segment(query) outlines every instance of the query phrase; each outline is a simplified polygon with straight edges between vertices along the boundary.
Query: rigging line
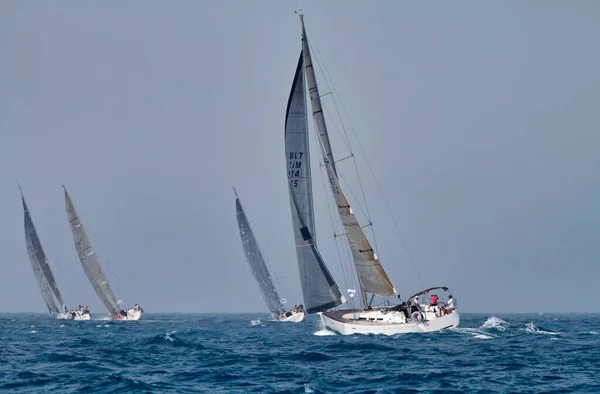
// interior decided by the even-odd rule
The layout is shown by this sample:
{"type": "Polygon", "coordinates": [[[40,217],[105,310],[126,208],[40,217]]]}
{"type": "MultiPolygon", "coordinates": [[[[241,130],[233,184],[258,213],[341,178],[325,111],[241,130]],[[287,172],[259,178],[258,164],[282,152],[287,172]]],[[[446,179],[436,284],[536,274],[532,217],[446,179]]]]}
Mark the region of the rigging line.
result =
{"type": "MultiPolygon", "coordinates": [[[[352,155],[352,150],[348,139],[347,141],[347,136],[344,135],[347,133],[342,134],[342,133],[335,120],[329,111],[327,106],[326,103],[322,102],[322,107],[325,111],[326,114],[331,121],[330,125],[332,124],[334,129],[336,130],[341,138],[340,138],[348,150],[351,155],[352,155]]],[[[335,101],[334,103],[334,108],[335,106],[335,101]]],[[[342,130],[343,128],[343,123],[342,125],[342,130]]],[[[318,65],[318,60],[317,63],[318,65]]]]}
{"type": "MultiPolygon", "coordinates": [[[[351,155],[354,167],[358,180],[365,208],[363,209],[358,202],[358,199],[354,196],[355,200],[365,215],[371,226],[371,232],[374,244],[376,249],[379,249],[372,219],[370,213],[362,180],[360,174],[347,132],[337,104],[335,96],[340,96],[333,82],[333,79],[324,61],[318,60],[322,57],[316,45],[314,45],[316,55],[315,59],[320,70],[324,77],[324,80],[332,97],[333,103],[345,137],[342,140],[348,149],[351,155]],[[331,80],[331,85],[329,84],[329,80],[331,80]],[[335,89],[331,89],[332,86],[335,89]]],[[[337,125],[326,106],[323,105],[327,114],[332,121],[335,128],[341,136],[341,134],[337,125]]],[[[315,41],[311,33],[307,28],[307,33],[311,35],[310,47],[313,47],[312,43],[315,41]]],[[[346,116],[349,121],[349,117],[345,110],[346,116]]],[[[343,105],[340,98],[341,105],[343,105]]]]}
{"type": "Polygon", "coordinates": [[[335,88],[333,81],[324,61],[318,61],[323,58],[317,46],[313,44],[315,41],[313,36],[309,29],[306,26],[306,21],[305,23],[305,28],[307,32],[310,36],[309,47],[315,49],[314,53],[316,54],[315,59],[320,70],[324,77],[324,80],[328,88],[334,102],[334,106],[340,120],[343,132],[346,137],[348,149],[352,153],[350,142],[341,117],[339,110],[335,104],[335,95],[339,95],[336,88],[335,94],[333,94],[332,86],[335,88]],[[329,80],[331,80],[331,84],[330,86],[329,80]]]}
{"type": "MultiPolygon", "coordinates": [[[[331,94],[334,106],[345,137],[341,139],[347,147],[352,157],[355,170],[361,191],[362,196],[365,206],[363,212],[371,225],[371,232],[376,249],[379,249],[378,246],[375,232],[366,197],[362,180],[360,174],[347,132],[336,100],[336,94],[352,129],[353,129],[349,116],[346,111],[337,89],[334,84],[333,79],[324,61],[319,61],[319,58],[322,58],[317,46],[312,44],[315,41],[312,35],[307,28],[307,34],[311,36],[310,46],[314,47],[316,55],[315,58],[316,62],[324,77],[324,80],[331,94]],[[331,84],[330,86],[329,80],[331,80],[331,84]]],[[[326,106],[323,106],[331,120],[334,121],[326,106]]],[[[339,130],[335,122],[333,122],[334,126],[339,134],[339,130]]],[[[354,132],[355,137],[360,145],[360,141],[354,132]]],[[[354,199],[358,202],[358,199],[354,199]]]]}
{"type": "Polygon", "coordinates": [[[266,267],[269,274],[269,278],[271,279],[272,285],[276,292],[280,302],[281,298],[281,290],[282,288],[280,279],[284,278],[279,276],[274,268],[270,263],[268,258],[267,258],[265,253],[268,248],[268,244],[264,244],[266,249],[263,249],[255,238],[256,245],[262,257],[266,267]],[[273,283],[273,278],[274,280],[275,283],[273,283]]]}
{"type": "Polygon", "coordinates": [[[422,287],[424,287],[423,283],[407,244],[401,232],[399,227],[381,187],[381,186],[367,157],[363,147],[358,137],[355,129],[344,108],[342,103],[342,107],[346,113],[351,129],[357,140],[359,147],[375,183],[390,217],[401,240],[404,248],[409,258],[409,260],[413,268],[422,287]]]}
{"type": "MultiPolygon", "coordinates": [[[[352,129],[355,130],[351,122],[340,95],[324,60],[320,61],[319,60],[322,56],[317,46],[312,44],[315,42],[314,38],[307,28],[307,33],[311,35],[311,41],[309,42],[310,46],[315,48],[316,58],[317,64],[324,77],[324,80],[331,94],[334,106],[346,140],[344,142],[348,148],[352,156],[354,156],[351,144],[350,138],[349,138],[337,103],[336,96],[340,102],[345,115],[352,129]]],[[[354,160],[354,164],[357,175],[362,190],[363,198],[365,202],[367,213],[368,211],[368,205],[366,202],[366,198],[355,159],[354,160]]],[[[355,137],[360,146],[360,141],[354,132],[355,137]]],[[[328,111],[327,112],[332,120],[334,119],[328,111]]],[[[369,221],[371,221],[370,214],[368,216],[369,221]]],[[[338,126],[334,123],[336,130],[338,126]]]]}
{"type": "MultiPolygon", "coordinates": [[[[120,295],[123,289],[121,286],[120,280],[118,276],[114,270],[110,261],[108,254],[100,241],[100,239],[90,226],[83,221],[80,216],[79,219],[84,227],[93,237],[95,239],[94,248],[100,250],[101,254],[97,258],[104,260],[105,264],[103,265],[107,267],[112,277],[115,281],[116,286],[111,287],[114,293],[115,287],[120,295]]],[[[117,297],[118,301],[121,298],[117,297]]],[[[102,264],[100,263],[100,264],[102,268],[102,264]]]]}
{"type": "Polygon", "coordinates": [[[338,173],[339,175],[338,179],[344,182],[345,186],[346,186],[344,190],[348,190],[350,194],[356,203],[356,205],[363,214],[368,219],[369,225],[372,225],[370,218],[363,208],[361,204],[360,204],[348,182],[346,180],[343,174],[343,172],[338,169],[338,173]]]}
{"type": "MultiPolygon", "coordinates": [[[[67,277],[69,279],[64,280],[64,278],[62,283],[68,285],[66,286],[62,286],[60,287],[61,295],[65,289],[66,288],[65,292],[68,296],[70,300],[73,300],[73,295],[70,289],[71,283],[72,285],[71,275],[65,275],[66,269],[62,262],[62,258],[59,263],[57,263],[58,266],[60,271],[63,275],[63,277],[67,277]]],[[[56,256],[55,250],[51,245],[49,249],[52,254],[56,256]]],[[[63,300],[65,304],[67,304],[66,300],[63,300]]]]}
{"type": "MultiPolygon", "coordinates": [[[[389,206],[389,204],[383,193],[382,189],[377,179],[358,136],[355,128],[344,105],[342,100],[340,99],[340,104],[350,127],[356,139],[362,154],[372,175],[386,207],[407,254],[410,262],[416,274],[421,286],[423,286],[422,280],[403,236],[389,206]]],[[[321,65],[317,58],[317,63],[320,69],[322,69],[324,76],[329,75],[329,79],[331,79],[331,86],[327,78],[324,79],[330,91],[333,92],[332,97],[336,103],[335,96],[341,97],[325,64],[323,64],[324,69],[327,73],[323,72],[321,65]]],[[[313,37],[308,28],[306,28],[307,33],[310,34],[311,38],[310,46],[315,48],[315,51],[319,57],[321,56],[317,46],[312,44],[314,41],[313,37]]],[[[338,106],[334,105],[337,111],[338,106]]],[[[347,130],[343,127],[344,133],[347,130]]]]}
{"type": "MultiPolygon", "coordinates": [[[[335,213],[332,214],[333,210],[330,202],[328,196],[327,186],[325,182],[325,176],[323,172],[323,168],[319,165],[319,170],[324,191],[325,195],[325,199],[327,204],[331,227],[333,232],[337,255],[338,255],[338,260],[341,268],[345,286],[347,289],[349,283],[347,274],[343,262],[342,256],[336,235],[336,223],[334,217],[335,213]]],[[[317,139],[317,144],[319,140],[318,131],[313,117],[313,124],[314,138],[317,139]]],[[[352,281],[352,285],[355,285],[354,281],[352,281]]]]}

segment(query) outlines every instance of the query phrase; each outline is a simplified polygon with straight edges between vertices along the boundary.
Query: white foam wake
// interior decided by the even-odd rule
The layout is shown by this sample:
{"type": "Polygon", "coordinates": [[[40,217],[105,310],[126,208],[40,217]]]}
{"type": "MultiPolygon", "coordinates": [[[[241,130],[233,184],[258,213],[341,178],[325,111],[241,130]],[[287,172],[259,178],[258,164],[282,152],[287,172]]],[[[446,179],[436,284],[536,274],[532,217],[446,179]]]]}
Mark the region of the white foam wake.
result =
{"type": "Polygon", "coordinates": [[[336,333],[327,329],[324,325],[322,321],[319,321],[318,326],[318,330],[313,333],[313,335],[318,336],[332,336],[336,335],[336,333]]]}
{"type": "Polygon", "coordinates": [[[490,316],[480,327],[480,329],[484,330],[489,329],[494,329],[503,332],[507,330],[508,323],[505,321],[497,317],[493,316],[490,316]]]}
{"type": "Polygon", "coordinates": [[[468,334],[473,336],[473,338],[478,339],[491,339],[497,337],[494,335],[486,332],[480,329],[476,328],[463,328],[459,327],[450,329],[454,332],[468,334]]]}

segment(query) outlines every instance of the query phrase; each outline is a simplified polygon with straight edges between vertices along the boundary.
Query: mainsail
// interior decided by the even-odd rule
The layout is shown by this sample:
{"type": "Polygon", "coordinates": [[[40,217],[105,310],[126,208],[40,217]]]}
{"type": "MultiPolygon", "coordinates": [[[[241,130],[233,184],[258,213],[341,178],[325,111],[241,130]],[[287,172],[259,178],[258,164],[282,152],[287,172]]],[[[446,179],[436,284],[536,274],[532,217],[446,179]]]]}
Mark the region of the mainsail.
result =
{"type": "Polygon", "coordinates": [[[116,298],[111,289],[108,280],[101,267],[97,256],[89,238],[77,213],[69,195],[65,187],[65,197],[66,209],[76,249],[84,271],[92,285],[97,295],[107,312],[112,316],[121,310],[116,298]]]}
{"type": "Polygon", "coordinates": [[[273,317],[277,318],[280,314],[285,313],[285,309],[274,285],[264,259],[252,231],[236,191],[236,210],[238,226],[242,242],[242,245],[245,257],[250,267],[251,271],[259,286],[264,299],[273,317]]]}
{"type": "Polygon", "coordinates": [[[363,291],[376,295],[396,295],[397,293],[372,248],[362,228],[353,213],[340,185],[322,107],[311,56],[303,18],[301,14],[303,49],[307,83],[311,101],[312,111],[319,137],[321,151],[340,218],[344,228],[354,260],[359,281],[363,291]]]}
{"type": "Polygon", "coordinates": [[[287,105],[285,124],[285,149],[288,175],[290,203],[292,207],[292,218],[299,271],[305,306],[307,313],[313,313],[326,310],[344,302],[337,286],[319,254],[315,244],[315,226],[312,189],[308,127],[304,73],[304,55],[301,51],[287,105]]]}
{"type": "Polygon", "coordinates": [[[24,212],[24,224],[26,244],[29,257],[35,277],[49,313],[58,313],[64,306],[64,301],[54,277],[53,273],[46,257],[23,195],[21,190],[22,201],[24,212]]]}

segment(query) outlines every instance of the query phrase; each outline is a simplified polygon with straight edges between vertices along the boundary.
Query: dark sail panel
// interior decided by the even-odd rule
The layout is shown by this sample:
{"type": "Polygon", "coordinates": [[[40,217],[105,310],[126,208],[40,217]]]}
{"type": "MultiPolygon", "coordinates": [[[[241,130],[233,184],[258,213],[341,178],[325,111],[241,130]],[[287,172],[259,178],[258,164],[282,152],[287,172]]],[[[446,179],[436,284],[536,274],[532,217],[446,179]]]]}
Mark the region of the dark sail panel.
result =
{"type": "Polygon", "coordinates": [[[26,244],[31,265],[39,288],[49,313],[58,313],[64,305],[64,301],[54,277],[35,228],[22,192],[21,192],[24,215],[24,225],[26,244]]]}
{"type": "Polygon", "coordinates": [[[236,213],[239,231],[242,242],[243,251],[252,273],[255,279],[258,284],[264,299],[273,317],[277,318],[280,314],[285,312],[285,309],[274,285],[264,259],[260,250],[240,201],[239,198],[236,198],[236,213]]]}
{"type": "Polygon", "coordinates": [[[346,302],[330,272],[324,262],[314,242],[313,237],[306,225],[300,211],[299,205],[290,183],[290,194],[292,198],[293,208],[296,212],[298,217],[303,239],[305,239],[305,248],[309,257],[304,262],[304,266],[300,266],[302,286],[306,312],[310,314],[324,311],[346,302]]]}

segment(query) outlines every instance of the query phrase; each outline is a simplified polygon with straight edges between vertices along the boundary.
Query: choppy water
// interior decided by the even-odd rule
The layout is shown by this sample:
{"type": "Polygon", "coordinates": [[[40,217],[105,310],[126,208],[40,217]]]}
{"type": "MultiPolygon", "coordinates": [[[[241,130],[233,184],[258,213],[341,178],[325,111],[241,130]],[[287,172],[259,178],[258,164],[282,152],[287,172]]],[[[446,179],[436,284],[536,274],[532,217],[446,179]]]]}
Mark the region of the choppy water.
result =
{"type": "Polygon", "coordinates": [[[107,393],[111,392],[178,393],[208,392],[212,393],[277,392],[297,393],[480,392],[600,392],[600,315],[561,315],[537,314],[501,315],[463,314],[460,329],[436,333],[399,335],[395,337],[326,335],[319,327],[315,316],[300,324],[286,324],[270,321],[266,314],[211,315],[199,314],[148,314],[139,322],[90,321],[86,322],[60,321],[43,315],[23,314],[2,314],[0,318],[0,392],[72,392],[107,393]]]}

